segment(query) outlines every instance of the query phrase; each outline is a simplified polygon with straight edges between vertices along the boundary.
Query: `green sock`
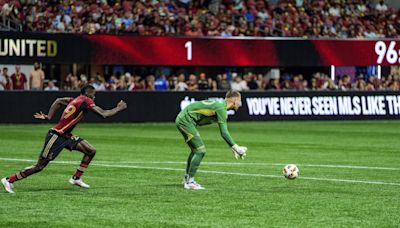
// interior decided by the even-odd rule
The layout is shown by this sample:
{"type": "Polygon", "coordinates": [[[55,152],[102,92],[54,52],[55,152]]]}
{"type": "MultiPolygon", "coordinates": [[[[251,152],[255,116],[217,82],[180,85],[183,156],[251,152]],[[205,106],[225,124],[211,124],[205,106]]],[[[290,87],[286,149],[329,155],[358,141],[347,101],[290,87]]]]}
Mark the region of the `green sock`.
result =
{"type": "Polygon", "coordinates": [[[187,163],[186,170],[186,174],[190,173],[189,172],[190,164],[193,157],[195,153],[191,151],[188,158],[187,163]]]}
{"type": "Polygon", "coordinates": [[[193,156],[190,163],[188,171],[188,173],[190,177],[194,177],[199,166],[205,154],[205,152],[195,152],[193,156]]]}

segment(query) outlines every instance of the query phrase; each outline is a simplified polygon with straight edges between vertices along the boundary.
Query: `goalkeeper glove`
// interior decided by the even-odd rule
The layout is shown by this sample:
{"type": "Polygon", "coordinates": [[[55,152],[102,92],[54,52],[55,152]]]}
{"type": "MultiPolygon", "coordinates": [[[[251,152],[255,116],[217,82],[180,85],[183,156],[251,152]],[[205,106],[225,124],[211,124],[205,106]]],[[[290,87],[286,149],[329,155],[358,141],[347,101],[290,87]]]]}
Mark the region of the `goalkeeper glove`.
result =
{"type": "Polygon", "coordinates": [[[244,159],[245,155],[246,157],[247,147],[243,147],[236,144],[232,146],[231,149],[236,159],[240,159],[238,158],[244,159]]]}

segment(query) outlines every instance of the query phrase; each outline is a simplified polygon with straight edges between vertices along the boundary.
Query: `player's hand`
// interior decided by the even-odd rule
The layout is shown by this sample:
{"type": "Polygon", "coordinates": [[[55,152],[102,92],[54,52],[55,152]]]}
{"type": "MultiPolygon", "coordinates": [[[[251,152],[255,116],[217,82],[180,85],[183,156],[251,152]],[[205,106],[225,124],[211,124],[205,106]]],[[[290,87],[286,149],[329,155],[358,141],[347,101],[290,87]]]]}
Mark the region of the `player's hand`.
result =
{"type": "Polygon", "coordinates": [[[47,120],[48,118],[48,116],[41,111],[39,112],[34,114],[34,118],[38,119],[47,120]]]}
{"type": "Polygon", "coordinates": [[[119,109],[121,111],[127,108],[127,106],[126,101],[125,103],[122,99],[117,105],[117,106],[119,109]]]}
{"type": "Polygon", "coordinates": [[[231,149],[236,159],[240,159],[238,158],[244,159],[246,155],[247,149],[247,147],[243,147],[236,144],[232,146],[231,149]]]}

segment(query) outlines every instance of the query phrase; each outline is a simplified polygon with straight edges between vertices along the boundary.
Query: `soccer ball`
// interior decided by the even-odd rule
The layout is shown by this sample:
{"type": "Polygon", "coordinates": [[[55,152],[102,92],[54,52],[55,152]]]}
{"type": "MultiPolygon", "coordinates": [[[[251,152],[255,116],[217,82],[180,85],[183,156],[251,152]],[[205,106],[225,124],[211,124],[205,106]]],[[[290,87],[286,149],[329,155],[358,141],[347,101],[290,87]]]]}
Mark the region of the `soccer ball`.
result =
{"type": "Polygon", "coordinates": [[[297,166],[293,164],[290,164],[286,165],[283,169],[283,171],[282,171],[285,178],[293,180],[294,179],[298,177],[299,175],[299,170],[297,166]]]}

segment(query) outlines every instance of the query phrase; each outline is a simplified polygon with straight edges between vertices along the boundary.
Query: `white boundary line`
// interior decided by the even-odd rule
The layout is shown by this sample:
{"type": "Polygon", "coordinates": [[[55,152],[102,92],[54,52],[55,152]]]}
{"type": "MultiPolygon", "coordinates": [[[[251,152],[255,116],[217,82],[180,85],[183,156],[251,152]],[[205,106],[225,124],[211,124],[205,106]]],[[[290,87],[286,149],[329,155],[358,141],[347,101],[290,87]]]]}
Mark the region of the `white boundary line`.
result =
{"type": "MultiPolygon", "coordinates": [[[[359,180],[337,179],[324,178],[304,177],[299,177],[299,179],[320,181],[339,182],[353,183],[368,184],[383,185],[400,186],[400,183],[385,182],[377,181],[365,181],[359,180]]],[[[157,167],[135,166],[129,165],[107,164],[103,164],[94,162],[91,166],[107,167],[114,168],[124,168],[139,169],[160,170],[179,171],[183,171],[186,169],[181,169],[165,167],[157,167]]],[[[249,173],[229,172],[215,171],[203,170],[199,170],[198,172],[214,174],[229,175],[241,176],[262,177],[275,178],[279,178],[283,179],[283,177],[278,175],[256,174],[249,173]]],[[[0,158],[0,161],[6,161],[29,162],[36,162],[36,160],[23,159],[5,158],[0,158]]],[[[79,164],[79,162],[73,161],[52,161],[52,163],[61,164],[79,164]]]]}
{"type": "MultiPolygon", "coordinates": [[[[300,167],[306,167],[329,168],[334,168],[355,169],[378,170],[400,171],[400,168],[392,167],[377,167],[363,166],[341,165],[334,165],[312,164],[296,164],[300,167]]],[[[102,163],[115,164],[186,164],[186,162],[164,161],[95,161],[97,165],[97,163],[104,164],[102,163]]],[[[242,166],[250,165],[267,166],[284,166],[287,164],[281,163],[259,163],[237,162],[202,162],[203,165],[224,165],[229,166],[233,165],[242,166]]],[[[17,161],[34,161],[32,160],[19,159],[11,158],[1,158],[0,156],[0,160],[17,161]]],[[[54,163],[61,163],[64,161],[57,161],[54,163]]],[[[72,161],[67,161],[67,162],[74,162],[72,161]]]]}
{"type": "MultiPolygon", "coordinates": [[[[378,170],[383,170],[400,171],[400,168],[392,167],[376,167],[362,166],[340,165],[330,165],[310,164],[297,164],[298,166],[303,167],[310,167],[331,168],[338,168],[357,169],[378,170]]],[[[228,166],[233,165],[244,166],[249,165],[270,166],[284,166],[288,164],[280,163],[257,163],[235,162],[202,162],[202,164],[207,165],[226,165],[228,166]]],[[[95,162],[102,163],[113,163],[134,164],[186,164],[186,162],[161,161],[122,161],[118,162],[108,161],[97,161],[95,162]]]]}

